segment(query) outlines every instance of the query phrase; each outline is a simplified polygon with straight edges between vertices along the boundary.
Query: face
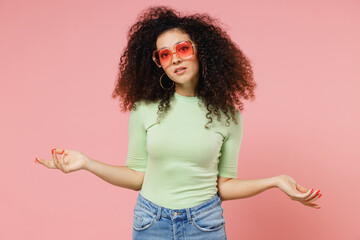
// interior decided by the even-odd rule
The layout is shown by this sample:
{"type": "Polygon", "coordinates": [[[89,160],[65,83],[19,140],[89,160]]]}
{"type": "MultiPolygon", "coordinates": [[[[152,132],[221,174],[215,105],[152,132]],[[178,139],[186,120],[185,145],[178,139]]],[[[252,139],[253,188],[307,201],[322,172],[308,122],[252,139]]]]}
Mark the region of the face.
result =
{"type": "MultiPolygon", "coordinates": [[[[175,88],[176,92],[180,92],[184,95],[190,94],[194,94],[199,78],[199,63],[196,49],[195,45],[194,51],[194,55],[188,58],[184,59],[179,58],[176,53],[175,53],[176,48],[174,44],[184,41],[190,40],[194,43],[190,38],[189,35],[178,30],[172,29],[162,34],[157,38],[156,45],[157,49],[166,48],[166,47],[171,49],[175,52],[171,53],[172,55],[172,59],[167,65],[162,67],[166,74],[171,80],[175,82],[175,88]],[[176,73],[176,69],[181,67],[186,69],[176,73]]],[[[183,50],[178,47],[179,51],[185,51],[183,50]]]]}

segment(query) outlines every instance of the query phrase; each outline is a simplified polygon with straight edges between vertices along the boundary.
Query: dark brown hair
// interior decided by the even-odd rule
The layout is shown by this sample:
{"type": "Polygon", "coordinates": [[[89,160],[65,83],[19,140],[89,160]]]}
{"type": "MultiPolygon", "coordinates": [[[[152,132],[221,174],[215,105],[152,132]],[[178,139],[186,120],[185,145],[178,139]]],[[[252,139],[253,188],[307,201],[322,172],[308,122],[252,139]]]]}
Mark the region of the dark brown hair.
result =
{"type": "Polygon", "coordinates": [[[137,101],[154,102],[160,101],[158,108],[158,113],[166,113],[170,107],[170,101],[176,89],[165,90],[159,85],[159,80],[164,71],[156,66],[152,59],[152,53],[156,48],[156,40],[159,35],[169,30],[176,28],[188,34],[193,42],[197,45],[200,78],[196,90],[196,95],[202,99],[208,111],[206,118],[210,120],[206,125],[212,122],[211,115],[213,111],[220,122],[220,109],[226,116],[227,127],[229,118],[228,112],[230,111],[233,121],[237,124],[235,117],[236,105],[241,112],[244,106],[240,99],[255,99],[254,90],[256,86],[253,77],[252,67],[248,58],[230,38],[226,32],[219,27],[218,20],[205,13],[201,14],[197,13],[189,16],[183,16],[175,10],[165,6],[154,6],[146,8],[138,17],[137,21],[128,31],[128,42],[119,63],[119,72],[114,90],[112,94],[113,98],[119,97],[121,110],[125,111],[135,109],[137,101]]]}

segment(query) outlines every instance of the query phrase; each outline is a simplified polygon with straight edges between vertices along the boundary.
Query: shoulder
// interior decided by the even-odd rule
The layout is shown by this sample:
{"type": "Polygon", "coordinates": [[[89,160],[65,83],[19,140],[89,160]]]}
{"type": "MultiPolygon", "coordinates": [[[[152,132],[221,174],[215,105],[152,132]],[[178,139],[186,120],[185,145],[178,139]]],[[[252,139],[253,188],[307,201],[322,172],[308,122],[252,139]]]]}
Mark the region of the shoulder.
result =
{"type": "Polygon", "coordinates": [[[227,113],[229,117],[227,117],[222,111],[222,117],[224,120],[224,124],[230,128],[238,128],[239,125],[242,125],[243,120],[241,112],[236,108],[234,108],[234,118],[236,121],[236,123],[234,122],[230,108],[229,108],[227,113]]]}
{"type": "Polygon", "coordinates": [[[233,129],[237,129],[237,130],[242,128],[243,122],[243,118],[241,112],[237,109],[235,109],[235,115],[234,117],[236,121],[236,124],[231,118],[231,125],[233,129]]]}
{"type": "Polygon", "coordinates": [[[242,124],[243,120],[243,118],[241,112],[237,109],[235,109],[235,119],[237,120],[238,124],[242,124]]]}
{"type": "MultiPolygon", "coordinates": [[[[230,112],[228,113],[230,117],[227,121],[230,125],[229,125],[226,123],[225,125],[226,127],[227,137],[226,139],[230,138],[234,138],[241,137],[243,133],[243,120],[241,112],[236,109],[235,108],[235,113],[234,117],[236,121],[236,124],[234,121],[230,112]]],[[[225,118],[227,119],[227,117],[225,118]]],[[[225,121],[226,122],[226,119],[225,121]]]]}
{"type": "Polygon", "coordinates": [[[157,108],[158,103],[154,102],[150,102],[145,100],[141,100],[136,102],[135,102],[132,107],[131,112],[141,113],[142,112],[151,110],[155,108],[157,108]]]}
{"type": "Polygon", "coordinates": [[[144,126],[146,128],[156,122],[157,115],[158,103],[156,102],[150,102],[148,101],[143,100],[136,102],[131,110],[130,115],[130,119],[135,120],[133,121],[141,122],[144,126]]]}

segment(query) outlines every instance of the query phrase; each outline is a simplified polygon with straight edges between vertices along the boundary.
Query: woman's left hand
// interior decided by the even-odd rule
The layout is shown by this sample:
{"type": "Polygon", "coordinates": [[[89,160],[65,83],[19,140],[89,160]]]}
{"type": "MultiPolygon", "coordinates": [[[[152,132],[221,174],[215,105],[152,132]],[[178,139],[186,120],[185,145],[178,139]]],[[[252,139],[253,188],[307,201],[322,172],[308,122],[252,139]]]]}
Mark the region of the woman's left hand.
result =
{"type": "Polygon", "coordinates": [[[322,194],[320,194],[320,190],[317,191],[313,189],[307,189],[304,187],[296,183],[296,181],[291,177],[287,175],[282,175],[278,176],[279,179],[278,184],[278,188],[280,189],[292,199],[300,202],[304,205],[306,206],[313,207],[318,209],[321,207],[314,203],[311,203],[316,200],[322,196],[322,194]]]}

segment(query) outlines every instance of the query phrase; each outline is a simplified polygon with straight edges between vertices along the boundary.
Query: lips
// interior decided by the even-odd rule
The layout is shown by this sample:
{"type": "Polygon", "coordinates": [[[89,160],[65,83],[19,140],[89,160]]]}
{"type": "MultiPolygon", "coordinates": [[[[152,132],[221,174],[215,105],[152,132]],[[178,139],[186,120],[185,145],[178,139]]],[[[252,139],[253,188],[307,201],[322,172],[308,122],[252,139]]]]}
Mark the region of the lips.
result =
{"type": "Polygon", "coordinates": [[[174,72],[175,73],[177,72],[175,71],[186,69],[186,67],[179,67],[175,69],[174,72]]]}

